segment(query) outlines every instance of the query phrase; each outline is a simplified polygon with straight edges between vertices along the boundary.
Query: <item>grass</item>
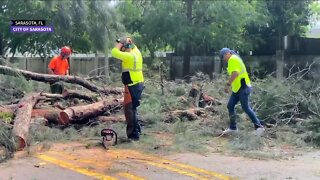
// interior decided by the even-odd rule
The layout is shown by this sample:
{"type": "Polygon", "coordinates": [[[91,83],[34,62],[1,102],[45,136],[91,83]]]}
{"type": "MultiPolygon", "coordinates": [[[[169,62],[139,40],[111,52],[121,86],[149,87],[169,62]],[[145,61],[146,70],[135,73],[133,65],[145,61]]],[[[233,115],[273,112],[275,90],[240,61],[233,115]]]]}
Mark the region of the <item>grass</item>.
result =
{"type": "Polygon", "coordinates": [[[12,137],[11,130],[12,127],[9,125],[5,123],[1,123],[0,121],[0,149],[2,149],[4,153],[5,154],[0,154],[0,162],[4,161],[11,157],[12,157],[14,150],[15,152],[14,138],[12,137]]]}
{"type": "Polygon", "coordinates": [[[101,130],[108,127],[114,129],[118,134],[118,138],[123,138],[125,133],[125,129],[123,124],[117,124],[109,125],[105,123],[99,123],[98,125],[92,126],[84,126],[84,125],[80,127],[75,126],[71,126],[66,128],[62,128],[58,126],[54,127],[51,127],[39,125],[32,125],[29,134],[29,138],[28,140],[29,144],[36,144],[42,142],[58,142],[75,141],[79,141],[84,142],[89,139],[99,139],[101,138],[100,134],[101,130]]]}
{"type": "Polygon", "coordinates": [[[0,121],[2,121],[7,124],[8,124],[12,123],[14,116],[14,114],[10,112],[0,112],[0,121]]]}
{"type": "MultiPolygon", "coordinates": [[[[78,141],[86,144],[87,148],[100,145],[100,132],[103,128],[110,127],[114,129],[118,134],[120,144],[114,148],[131,148],[154,153],[164,153],[187,152],[205,153],[209,152],[213,149],[247,157],[267,159],[272,158],[276,159],[281,158],[281,153],[273,152],[269,149],[284,144],[288,144],[298,147],[302,147],[319,142],[319,130],[317,130],[319,122],[317,116],[309,116],[311,112],[308,112],[303,98],[298,105],[302,112],[303,118],[307,120],[302,123],[294,123],[285,125],[281,123],[276,127],[271,129],[267,137],[257,137],[252,135],[253,128],[251,123],[242,111],[240,106],[237,106],[238,117],[238,126],[240,133],[235,137],[223,139],[218,139],[217,136],[221,133],[223,128],[227,128],[229,121],[228,114],[226,106],[229,96],[223,92],[226,76],[224,75],[219,75],[210,82],[206,77],[198,76],[192,79],[192,83],[203,85],[203,92],[219,100],[223,104],[211,107],[215,111],[213,112],[208,109],[204,109],[206,116],[197,118],[196,120],[188,121],[183,118],[177,117],[172,121],[167,121],[169,111],[182,110],[191,108],[192,103],[188,102],[188,93],[191,88],[192,84],[183,82],[166,82],[163,95],[157,79],[153,80],[146,80],[141,105],[138,110],[140,116],[143,122],[143,134],[139,142],[126,142],[126,125],[121,123],[111,124],[98,123],[96,126],[74,125],[64,128],[57,126],[48,127],[37,124],[31,126],[28,143],[32,145],[39,144],[43,144],[44,148],[50,147],[50,143],[57,142],[63,142],[78,141]],[[183,96],[187,101],[180,101],[183,96]],[[94,144],[89,140],[95,140],[94,144]]],[[[294,102],[294,97],[299,97],[306,92],[302,90],[304,86],[298,84],[290,86],[275,79],[270,78],[265,80],[259,80],[253,83],[255,90],[252,97],[252,103],[259,117],[270,122],[275,119],[270,118],[284,118],[276,115],[282,111],[280,107],[290,109],[292,106],[284,106],[284,104],[294,102]],[[289,93],[296,95],[285,98],[289,93]]],[[[30,87],[30,82],[23,80],[10,79],[5,82],[10,84],[25,92],[30,91],[49,88],[38,82],[35,87],[30,87]]],[[[0,126],[0,133],[5,133],[0,135],[0,146],[4,146],[8,149],[13,150],[13,142],[10,136],[10,126],[6,127],[0,126]]],[[[312,106],[309,106],[310,111],[315,112],[320,105],[317,101],[312,101],[312,106]]],[[[0,118],[9,120],[11,116],[7,114],[0,114],[0,118]]],[[[310,97],[315,97],[309,93],[310,97]]],[[[116,84],[108,83],[114,86],[116,84]]]]}

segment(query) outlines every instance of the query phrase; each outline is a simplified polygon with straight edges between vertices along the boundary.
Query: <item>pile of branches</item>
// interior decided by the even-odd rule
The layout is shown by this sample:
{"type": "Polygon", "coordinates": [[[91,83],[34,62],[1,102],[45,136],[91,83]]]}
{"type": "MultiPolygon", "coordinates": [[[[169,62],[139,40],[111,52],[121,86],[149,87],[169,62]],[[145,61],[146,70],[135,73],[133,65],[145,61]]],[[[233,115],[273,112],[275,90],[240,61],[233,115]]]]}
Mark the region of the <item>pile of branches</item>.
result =
{"type": "Polygon", "coordinates": [[[7,66],[0,65],[0,74],[18,77],[23,77],[28,80],[33,80],[50,84],[64,82],[79,85],[86,89],[80,91],[72,90],[64,90],[62,94],[52,94],[48,92],[39,92],[23,93],[14,89],[5,88],[7,92],[14,93],[18,101],[11,101],[0,105],[0,125],[1,129],[0,150],[0,156],[8,157],[13,150],[22,150],[27,146],[28,141],[27,141],[31,124],[40,119],[44,120],[40,123],[44,125],[49,125],[54,124],[65,127],[74,124],[87,122],[90,119],[94,119],[102,121],[124,121],[116,116],[112,116],[122,108],[123,101],[122,98],[123,88],[110,88],[98,86],[86,79],[76,76],[64,76],[43,74],[17,69],[7,66]]]}
{"type": "Polygon", "coordinates": [[[303,78],[311,73],[311,66],[294,73],[289,73],[288,78],[278,79],[271,77],[255,82],[255,90],[253,100],[255,99],[254,106],[260,116],[265,122],[274,126],[275,127],[286,125],[296,128],[296,133],[303,134],[303,133],[307,134],[305,140],[319,146],[320,144],[320,83],[316,80],[303,78]]]}

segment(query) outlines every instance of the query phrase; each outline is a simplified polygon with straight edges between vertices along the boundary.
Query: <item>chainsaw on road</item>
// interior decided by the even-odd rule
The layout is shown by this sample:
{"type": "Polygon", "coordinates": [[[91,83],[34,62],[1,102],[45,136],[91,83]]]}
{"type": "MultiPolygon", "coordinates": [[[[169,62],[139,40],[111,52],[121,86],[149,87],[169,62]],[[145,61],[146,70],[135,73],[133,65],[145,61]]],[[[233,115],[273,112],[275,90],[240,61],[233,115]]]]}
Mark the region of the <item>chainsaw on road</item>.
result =
{"type": "Polygon", "coordinates": [[[113,146],[117,144],[117,134],[114,130],[109,128],[104,128],[106,129],[101,130],[102,141],[102,145],[107,149],[109,148],[107,147],[113,146]]]}

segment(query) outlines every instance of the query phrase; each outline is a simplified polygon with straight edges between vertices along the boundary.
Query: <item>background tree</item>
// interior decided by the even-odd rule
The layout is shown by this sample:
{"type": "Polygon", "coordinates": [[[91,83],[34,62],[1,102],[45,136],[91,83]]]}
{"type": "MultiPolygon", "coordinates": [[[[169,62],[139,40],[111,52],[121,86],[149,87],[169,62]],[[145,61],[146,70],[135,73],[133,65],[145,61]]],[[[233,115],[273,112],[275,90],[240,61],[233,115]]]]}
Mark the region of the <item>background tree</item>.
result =
{"type": "Polygon", "coordinates": [[[256,11],[256,7],[254,3],[250,3],[246,1],[240,1],[232,0],[227,3],[223,1],[183,0],[185,1],[161,1],[156,1],[127,1],[120,3],[118,10],[123,14],[128,13],[128,15],[124,15],[125,26],[129,33],[134,33],[141,37],[140,41],[152,56],[156,50],[170,48],[178,55],[184,56],[184,76],[189,75],[190,65],[190,55],[206,55],[211,54],[224,46],[230,46],[242,49],[250,47],[250,41],[245,41],[245,31],[244,26],[254,21],[260,12],[256,11]]]}
{"type": "Polygon", "coordinates": [[[123,31],[121,24],[118,20],[114,10],[109,6],[108,1],[99,1],[95,0],[91,1],[78,0],[72,1],[43,1],[39,0],[29,1],[19,1],[3,0],[1,4],[0,34],[2,34],[5,50],[10,50],[14,55],[16,51],[23,53],[39,54],[42,58],[50,54],[51,50],[55,50],[64,45],[68,45],[72,46],[73,50],[80,52],[94,52],[98,51],[105,52],[110,45],[113,44],[117,33],[123,31]],[[11,19],[42,19],[46,20],[47,25],[52,25],[54,28],[54,33],[10,33],[9,28],[11,19]]]}
{"type": "Polygon", "coordinates": [[[308,26],[309,22],[309,18],[311,14],[310,6],[311,0],[293,0],[289,1],[285,0],[265,0],[263,1],[256,1],[258,7],[260,7],[259,9],[263,11],[263,14],[268,17],[268,20],[263,23],[258,24],[252,23],[246,26],[247,32],[247,36],[254,37],[256,41],[255,49],[265,49],[265,51],[271,51],[271,48],[276,49],[282,49],[283,37],[287,35],[293,35],[304,36],[308,26]],[[273,44],[276,43],[276,46],[273,44]]]}
{"type": "Polygon", "coordinates": [[[311,14],[312,14],[310,18],[310,22],[311,26],[313,26],[317,23],[319,23],[320,19],[320,1],[314,1],[310,4],[311,14]]]}

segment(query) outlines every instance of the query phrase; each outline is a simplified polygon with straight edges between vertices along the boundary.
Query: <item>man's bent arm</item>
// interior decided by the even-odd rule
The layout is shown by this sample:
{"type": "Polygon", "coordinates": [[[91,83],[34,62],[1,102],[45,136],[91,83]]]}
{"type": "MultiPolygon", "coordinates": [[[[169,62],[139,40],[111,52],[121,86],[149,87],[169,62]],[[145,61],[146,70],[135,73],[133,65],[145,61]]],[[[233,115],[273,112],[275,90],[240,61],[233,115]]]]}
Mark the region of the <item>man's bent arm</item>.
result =
{"type": "Polygon", "coordinates": [[[127,52],[124,52],[120,51],[120,49],[123,45],[121,43],[117,43],[113,49],[112,49],[111,53],[112,57],[114,57],[118,59],[123,60],[133,59],[133,55],[127,52]]]}
{"type": "Polygon", "coordinates": [[[227,84],[230,85],[231,85],[234,80],[239,76],[239,73],[237,71],[233,71],[230,78],[229,79],[227,84]]]}

